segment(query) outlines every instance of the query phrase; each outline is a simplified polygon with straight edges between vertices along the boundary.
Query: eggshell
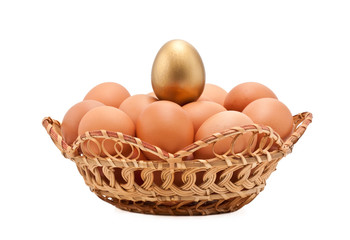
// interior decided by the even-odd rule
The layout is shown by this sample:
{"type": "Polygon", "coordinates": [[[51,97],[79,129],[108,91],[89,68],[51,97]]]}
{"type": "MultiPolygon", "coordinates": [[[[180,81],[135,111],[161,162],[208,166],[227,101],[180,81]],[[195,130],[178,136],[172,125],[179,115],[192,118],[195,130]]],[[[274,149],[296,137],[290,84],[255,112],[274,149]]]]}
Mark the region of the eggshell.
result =
{"type": "Polygon", "coordinates": [[[157,99],[158,101],[158,99],[154,92],[149,92],[147,95],[151,96],[157,99]]]}
{"type": "Polygon", "coordinates": [[[135,124],[141,112],[150,104],[156,101],[157,101],[157,99],[148,95],[141,94],[137,94],[129,97],[123,101],[119,108],[119,109],[123,111],[132,119],[135,124]]]}
{"type": "MultiPolygon", "coordinates": [[[[100,106],[102,107],[97,107],[91,110],[84,115],[80,122],[78,130],[79,135],[81,135],[87,131],[102,130],[112,131],[116,132],[120,132],[131,136],[135,136],[135,127],[133,122],[127,114],[120,110],[116,108],[109,106],[100,106]]],[[[110,155],[114,155],[117,153],[116,150],[121,151],[121,145],[123,148],[122,153],[126,158],[131,152],[131,148],[128,144],[124,144],[116,145],[116,149],[114,147],[115,143],[114,141],[109,139],[104,141],[104,144],[102,139],[98,139],[98,142],[104,146],[106,150],[110,155]]],[[[89,144],[86,143],[82,145],[82,150],[85,155],[92,156],[100,156],[104,157],[108,155],[103,152],[104,151],[100,152],[97,144],[91,141],[89,144]]]]}
{"type": "Polygon", "coordinates": [[[277,99],[276,95],[269,88],[262,84],[254,82],[247,82],[238,85],[231,90],[227,95],[225,99],[224,106],[227,110],[243,111],[244,108],[250,103],[257,99],[264,98],[273,98],[277,99]]]}
{"type": "Polygon", "coordinates": [[[201,95],[199,99],[196,101],[212,101],[212,100],[202,95],[201,95]]]}
{"type": "Polygon", "coordinates": [[[214,84],[206,83],[203,92],[199,99],[200,100],[204,100],[206,99],[217,103],[223,106],[224,104],[225,99],[227,95],[227,92],[222,88],[214,84]]]}
{"type": "Polygon", "coordinates": [[[96,107],[103,106],[104,106],[104,104],[100,102],[93,100],[87,100],[78,103],[71,107],[66,113],[62,121],[61,127],[61,131],[63,138],[66,143],[70,145],[77,139],[78,135],[78,128],[81,118],[90,110],[96,107]]]}
{"type": "Polygon", "coordinates": [[[96,86],[89,91],[85,97],[84,100],[96,100],[108,106],[112,106],[118,108],[123,101],[130,96],[130,94],[127,90],[126,88],[119,84],[114,82],[105,82],[96,86]]]}
{"type": "Polygon", "coordinates": [[[197,102],[192,102],[187,104],[183,106],[183,108],[187,113],[190,117],[193,123],[194,129],[195,134],[199,128],[202,124],[203,122],[216,113],[226,111],[226,109],[221,105],[215,102],[207,101],[195,101],[197,102]]]}
{"type": "MultiPolygon", "coordinates": [[[[192,121],[185,111],[177,104],[166,100],[162,100],[153,103],[146,107],[137,120],[136,129],[136,133],[137,137],[149,143],[159,147],[167,152],[174,153],[193,142],[194,133],[192,121]]],[[[144,153],[148,159],[159,159],[149,152],[144,152],[144,153]]]]}
{"type": "MultiPolygon", "coordinates": [[[[220,112],[212,116],[204,122],[198,130],[195,136],[195,141],[203,139],[210,136],[215,133],[221,132],[230,128],[245,125],[253,124],[253,121],[249,117],[244,114],[240,112],[234,111],[223,111],[225,112],[220,112]]],[[[248,147],[252,133],[246,133],[236,139],[233,149],[234,153],[240,153],[248,147]]],[[[226,138],[219,141],[214,145],[214,149],[217,154],[223,154],[227,152],[231,148],[232,138],[226,138]]],[[[206,159],[216,157],[212,150],[213,146],[209,145],[194,152],[194,158],[206,159]]],[[[252,150],[255,146],[255,139],[251,146],[252,150]]]]}
{"type": "Polygon", "coordinates": [[[270,98],[261,98],[250,103],[243,111],[243,113],[250,117],[255,123],[264,125],[272,127],[280,136],[284,141],[292,134],[293,130],[293,117],[290,111],[286,105],[276,99],[270,98]]]}
{"type": "Polygon", "coordinates": [[[182,105],[197,100],[202,93],[205,83],[205,72],[202,60],[197,50],[192,45],[185,41],[179,39],[175,39],[164,44],[158,52],[153,63],[151,75],[152,88],[158,99],[172,101],[180,105],[182,105]]]}

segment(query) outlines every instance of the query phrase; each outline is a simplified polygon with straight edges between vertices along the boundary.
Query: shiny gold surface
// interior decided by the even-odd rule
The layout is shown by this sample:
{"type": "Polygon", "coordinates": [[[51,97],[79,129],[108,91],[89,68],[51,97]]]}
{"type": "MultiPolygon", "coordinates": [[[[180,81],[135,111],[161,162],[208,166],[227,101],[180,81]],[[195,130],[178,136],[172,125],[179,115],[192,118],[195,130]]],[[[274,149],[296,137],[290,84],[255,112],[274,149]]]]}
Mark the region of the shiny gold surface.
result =
{"type": "Polygon", "coordinates": [[[154,61],[152,69],[152,85],[155,95],[161,100],[169,100],[177,103],[181,105],[197,100],[202,93],[205,83],[205,72],[202,60],[196,49],[190,44],[182,40],[172,40],[163,45],[159,51],[154,61]]]}

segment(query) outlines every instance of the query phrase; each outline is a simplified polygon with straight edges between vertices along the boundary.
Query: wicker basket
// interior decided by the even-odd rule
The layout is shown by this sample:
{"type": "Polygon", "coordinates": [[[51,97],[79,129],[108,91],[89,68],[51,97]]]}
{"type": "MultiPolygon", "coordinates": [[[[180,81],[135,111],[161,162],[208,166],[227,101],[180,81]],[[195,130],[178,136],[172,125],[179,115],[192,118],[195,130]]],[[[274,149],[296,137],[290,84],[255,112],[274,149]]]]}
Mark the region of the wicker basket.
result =
{"type": "MultiPolygon", "coordinates": [[[[258,125],[249,125],[232,128],[196,142],[174,154],[167,153],[159,148],[134,137],[128,136],[118,132],[111,132],[103,130],[87,132],[81,136],[70,146],[62,140],[59,122],[48,117],[44,119],[42,123],[52,140],[65,157],[74,161],[85,182],[96,195],[103,200],[121,209],[134,212],[151,214],[172,215],[204,215],[231,212],[235,211],[249,203],[264,189],[267,179],[276,168],[279,160],[291,152],[294,145],[302,135],[312,120],[312,113],[305,112],[294,116],[295,127],[294,132],[288,140],[283,142],[277,133],[269,127],[258,125]],[[162,159],[153,161],[136,160],[137,155],[132,159],[119,154],[112,156],[107,153],[106,157],[94,156],[86,156],[81,152],[80,147],[84,142],[92,141],[96,143],[101,143],[101,138],[115,141],[119,145],[128,144],[135,152],[148,151],[162,159]],[[228,152],[211,159],[205,159],[183,160],[197,150],[227,138],[232,138],[232,145],[228,152]],[[251,132],[251,139],[259,138],[257,150],[251,151],[249,147],[242,153],[232,153],[234,143],[238,137],[247,132],[251,132]]],[[[100,150],[104,150],[103,145],[100,150]]]]}

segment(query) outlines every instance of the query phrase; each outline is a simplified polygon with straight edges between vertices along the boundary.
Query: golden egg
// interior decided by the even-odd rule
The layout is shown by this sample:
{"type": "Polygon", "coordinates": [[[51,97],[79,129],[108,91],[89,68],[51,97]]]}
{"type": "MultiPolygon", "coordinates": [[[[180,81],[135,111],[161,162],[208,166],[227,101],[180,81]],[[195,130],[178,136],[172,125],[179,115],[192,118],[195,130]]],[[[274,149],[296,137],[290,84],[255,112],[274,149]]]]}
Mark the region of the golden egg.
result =
{"type": "Polygon", "coordinates": [[[203,91],[205,83],[205,72],[202,60],[198,52],[192,45],[185,41],[181,40],[171,40],[162,46],[155,58],[152,69],[152,73],[151,77],[153,90],[158,99],[172,101],[181,105],[197,100],[199,98],[203,91]]]}

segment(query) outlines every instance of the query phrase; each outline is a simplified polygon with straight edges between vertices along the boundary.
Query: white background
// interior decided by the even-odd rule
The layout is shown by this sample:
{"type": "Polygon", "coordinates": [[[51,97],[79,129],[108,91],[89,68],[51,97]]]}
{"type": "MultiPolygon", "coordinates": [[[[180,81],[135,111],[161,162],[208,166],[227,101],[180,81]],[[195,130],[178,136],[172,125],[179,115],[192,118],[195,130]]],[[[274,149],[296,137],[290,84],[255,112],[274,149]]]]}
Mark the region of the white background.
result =
{"type": "Polygon", "coordinates": [[[1,162],[0,169],[0,201],[1,239],[235,239],[349,239],[349,208],[350,158],[348,152],[349,143],[350,17],[350,6],[348,1],[125,1],[13,1],[0,2],[0,135],[1,162]],[[253,202],[234,213],[202,217],[166,217],[135,214],[119,210],[97,198],[88,188],[72,162],[62,156],[41,125],[41,120],[47,115],[61,121],[68,108],[82,100],[87,91],[101,82],[114,81],[123,85],[133,94],[151,92],[150,76],[153,60],[160,47],[167,41],[176,38],[184,39],[195,46],[201,55],[206,69],[207,82],[214,83],[228,90],[243,81],[256,81],[269,86],[294,114],[308,110],[314,114],[314,120],[291,154],[282,160],[267,182],[266,188],[253,202]]]}

